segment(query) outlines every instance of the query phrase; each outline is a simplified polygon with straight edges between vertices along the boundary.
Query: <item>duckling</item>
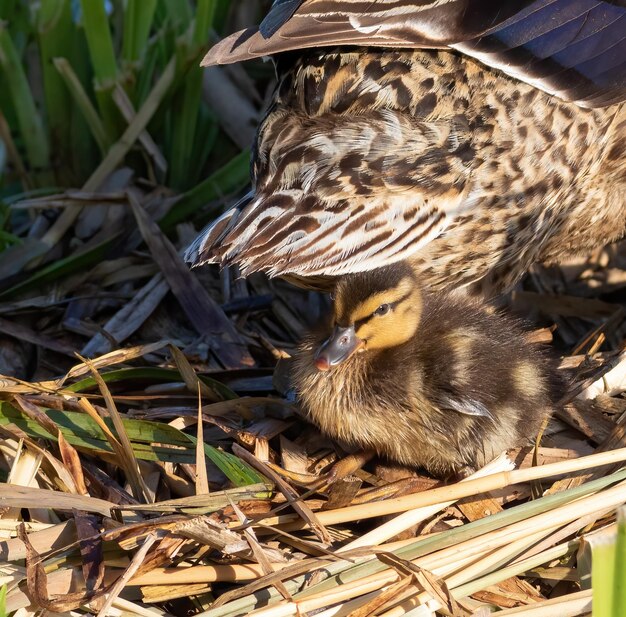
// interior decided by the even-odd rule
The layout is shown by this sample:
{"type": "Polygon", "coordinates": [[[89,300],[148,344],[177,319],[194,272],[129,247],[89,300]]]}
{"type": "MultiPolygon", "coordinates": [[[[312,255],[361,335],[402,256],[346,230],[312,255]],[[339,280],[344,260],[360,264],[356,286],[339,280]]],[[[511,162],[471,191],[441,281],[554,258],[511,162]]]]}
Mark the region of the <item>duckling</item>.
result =
{"type": "Polygon", "coordinates": [[[616,240],[626,234],[626,104],[626,36],[626,5],[624,1],[554,0],[485,3],[480,0],[451,0],[444,2],[325,0],[277,0],[261,26],[231,35],[211,49],[203,64],[227,63],[288,51],[277,56],[278,86],[257,134],[252,163],[252,193],[205,230],[186,253],[190,263],[236,264],[244,275],[259,271],[306,281],[366,271],[409,258],[428,289],[464,287],[493,296],[512,287],[534,262],[552,263],[616,240]]]}
{"type": "Polygon", "coordinates": [[[555,363],[542,349],[526,341],[524,330],[516,319],[497,312],[486,303],[461,292],[428,293],[409,264],[404,262],[372,271],[341,277],[335,289],[331,328],[310,336],[294,361],[293,384],[304,413],[325,434],[347,444],[371,451],[407,466],[423,467],[435,476],[465,475],[484,465],[505,450],[529,442],[536,435],[556,403],[559,386],[555,363]]]}

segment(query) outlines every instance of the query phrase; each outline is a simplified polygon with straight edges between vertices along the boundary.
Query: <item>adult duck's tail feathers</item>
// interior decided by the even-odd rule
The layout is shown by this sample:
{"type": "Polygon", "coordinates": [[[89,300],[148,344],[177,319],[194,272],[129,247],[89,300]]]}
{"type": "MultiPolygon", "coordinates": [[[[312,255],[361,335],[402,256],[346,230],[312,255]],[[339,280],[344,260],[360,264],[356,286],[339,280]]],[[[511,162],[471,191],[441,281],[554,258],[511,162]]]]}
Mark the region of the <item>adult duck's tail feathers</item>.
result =
{"type": "Polygon", "coordinates": [[[248,193],[237,203],[212,222],[203,230],[186,250],[184,254],[184,260],[193,267],[206,264],[222,263],[222,258],[218,253],[218,249],[223,239],[237,223],[242,210],[252,200],[252,193],[248,193]]]}
{"type": "Polygon", "coordinates": [[[376,0],[369,2],[356,0],[277,0],[259,28],[251,28],[231,35],[213,47],[203,60],[203,65],[225,64],[297,49],[346,45],[377,47],[410,48],[452,47],[510,75],[566,100],[588,107],[601,107],[626,100],[626,0],[520,0],[516,2],[492,2],[488,0],[376,0]]]}

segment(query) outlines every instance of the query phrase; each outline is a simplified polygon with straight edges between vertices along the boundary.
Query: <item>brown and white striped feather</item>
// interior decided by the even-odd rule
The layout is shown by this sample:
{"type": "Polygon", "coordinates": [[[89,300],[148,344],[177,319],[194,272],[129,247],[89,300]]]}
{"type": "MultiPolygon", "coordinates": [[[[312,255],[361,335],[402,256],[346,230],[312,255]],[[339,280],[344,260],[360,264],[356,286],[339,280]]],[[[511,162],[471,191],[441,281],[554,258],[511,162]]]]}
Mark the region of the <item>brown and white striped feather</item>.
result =
{"type": "Polygon", "coordinates": [[[190,247],[188,258],[195,263],[235,263],[246,273],[262,270],[272,275],[336,275],[373,269],[409,257],[431,286],[467,285],[479,282],[494,291],[512,285],[533,261],[557,258],[619,238],[626,230],[625,204],[626,184],[626,109],[624,105],[597,110],[583,110],[449,51],[338,50],[306,52],[283,77],[273,103],[259,131],[253,163],[253,192],[248,204],[228,212],[190,247]]]}

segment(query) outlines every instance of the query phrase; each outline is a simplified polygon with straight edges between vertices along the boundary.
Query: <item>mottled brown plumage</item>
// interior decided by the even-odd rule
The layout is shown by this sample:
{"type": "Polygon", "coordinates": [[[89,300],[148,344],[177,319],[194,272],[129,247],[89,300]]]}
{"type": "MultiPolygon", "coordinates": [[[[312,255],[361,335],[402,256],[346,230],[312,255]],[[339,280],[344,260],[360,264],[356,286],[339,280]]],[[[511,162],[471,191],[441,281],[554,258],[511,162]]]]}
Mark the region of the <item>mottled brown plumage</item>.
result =
{"type": "Polygon", "coordinates": [[[423,467],[436,475],[466,472],[481,466],[506,449],[527,443],[534,438],[556,401],[559,382],[553,361],[541,348],[526,341],[524,331],[517,321],[462,293],[426,294],[409,265],[403,263],[370,272],[343,277],[337,285],[331,326],[305,342],[295,362],[293,381],[301,406],[309,419],[328,435],[346,443],[373,450],[390,459],[406,465],[423,467]]]}
{"type": "MultiPolygon", "coordinates": [[[[189,261],[239,265],[244,274],[262,270],[273,276],[324,277],[368,270],[409,258],[423,283],[435,288],[473,286],[492,294],[511,287],[534,262],[552,262],[621,238],[626,231],[626,103],[595,109],[580,108],[624,99],[626,64],[611,57],[626,44],[626,12],[620,2],[609,5],[618,17],[580,0],[560,8],[549,21],[529,24],[538,34],[525,36],[532,43],[541,40],[546,49],[543,60],[521,62],[523,47],[502,44],[499,30],[470,42],[489,25],[518,30],[542,12],[514,11],[509,7],[483,19],[469,18],[474,0],[451,0],[442,3],[376,2],[367,5],[351,0],[332,3],[316,0],[297,3],[277,3],[268,39],[254,33],[219,45],[211,60],[220,62],[288,49],[353,42],[397,46],[424,45],[436,24],[448,32],[438,40],[464,51],[354,48],[306,50],[278,60],[280,83],[258,134],[253,161],[253,192],[246,202],[230,210],[200,237],[187,253],[189,261]],[[462,11],[460,19],[436,22],[437,10],[462,11]],[[565,49],[574,68],[557,70],[565,49]],[[485,65],[489,62],[506,68],[520,80],[485,65]],[[592,62],[599,62],[598,77],[588,77],[592,62]],[[591,41],[595,46],[583,54],[579,49],[591,41]],[[577,26],[563,43],[563,31],[577,26]],[[554,97],[522,79],[559,95],[554,97]],[[576,18],[568,16],[576,3],[576,18]],[[383,18],[377,30],[369,26],[383,18]]],[[[536,0],[522,5],[547,5],[546,11],[563,1],[536,0]]]]}

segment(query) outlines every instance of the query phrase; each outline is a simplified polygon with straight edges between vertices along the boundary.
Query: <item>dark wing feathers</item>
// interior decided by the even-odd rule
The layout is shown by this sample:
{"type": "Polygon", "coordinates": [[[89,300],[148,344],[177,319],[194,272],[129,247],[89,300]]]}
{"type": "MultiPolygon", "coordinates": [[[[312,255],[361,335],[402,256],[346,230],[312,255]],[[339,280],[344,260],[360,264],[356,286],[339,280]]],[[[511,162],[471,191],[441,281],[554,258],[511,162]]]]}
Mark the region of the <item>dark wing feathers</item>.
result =
{"type": "Polygon", "coordinates": [[[496,13],[492,10],[481,12],[482,6],[492,4],[492,0],[423,0],[419,2],[404,0],[285,0],[277,0],[259,28],[250,28],[226,37],[212,48],[203,60],[203,65],[227,64],[296,49],[328,46],[347,45],[411,47],[439,47],[480,34],[495,23],[504,19],[527,2],[503,3],[496,13]],[[477,10],[469,10],[471,4],[477,10]]]}
{"type": "Polygon", "coordinates": [[[498,2],[483,0],[277,0],[259,28],[246,30],[226,38],[211,49],[202,64],[224,64],[301,48],[347,45],[390,47],[452,47],[508,74],[567,100],[589,107],[606,106],[626,99],[626,0],[528,0],[498,2]]]}
{"type": "Polygon", "coordinates": [[[602,106],[623,101],[626,97],[626,3],[615,4],[596,0],[543,0],[535,2],[475,40],[454,44],[450,46],[560,97],[589,107],[602,106]]]}
{"type": "Polygon", "coordinates": [[[303,0],[275,0],[269,13],[263,20],[259,26],[259,32],[266,40],[273,35],[290,19],[301,4],[303,0]]]}

